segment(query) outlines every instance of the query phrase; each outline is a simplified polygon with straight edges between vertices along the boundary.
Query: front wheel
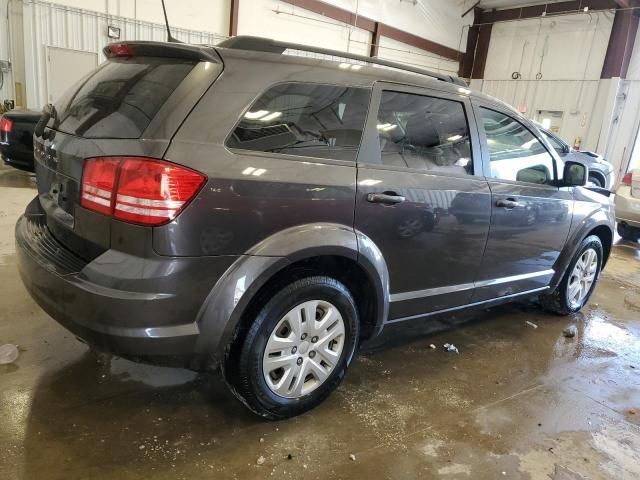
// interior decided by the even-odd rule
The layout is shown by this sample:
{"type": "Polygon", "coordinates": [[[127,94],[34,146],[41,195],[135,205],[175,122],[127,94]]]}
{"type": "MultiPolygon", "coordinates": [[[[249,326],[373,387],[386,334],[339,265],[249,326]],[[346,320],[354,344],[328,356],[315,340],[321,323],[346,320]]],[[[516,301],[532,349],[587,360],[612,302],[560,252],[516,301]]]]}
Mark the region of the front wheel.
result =
{"type": "Polygon", "coordinates": [[[632,242],[637,242],[640,237],[640,228],[632,227],[626,224],[618,223],[617,226],[617,232],[624,240],[632,242]]]}
{"type": "Polygon", "coordinates": [[[355,302],[350,292],[343,284],[332,278],[321,276],[314,276],[295,281],[274,294],[260,310],[238,350],[238,355],[227,360],[233,364],[225,366],[225,378],[235,395],[256,414],[266,418],[276,420],[298,415],[318,405],[336,388],[343,378],[356,350],[359,336],[359,319],[355,302]]]}
{"type": "Polygon", "coordinates": [[[541,303],[546,309],[562,315],[566,315],[578,312],[586,303],[593,292],[602,267],[603,251],[601,240],[597,235],[591,235],[584,239],[561,281],[559,285],[553,293],[540,298],[541,303]]]}

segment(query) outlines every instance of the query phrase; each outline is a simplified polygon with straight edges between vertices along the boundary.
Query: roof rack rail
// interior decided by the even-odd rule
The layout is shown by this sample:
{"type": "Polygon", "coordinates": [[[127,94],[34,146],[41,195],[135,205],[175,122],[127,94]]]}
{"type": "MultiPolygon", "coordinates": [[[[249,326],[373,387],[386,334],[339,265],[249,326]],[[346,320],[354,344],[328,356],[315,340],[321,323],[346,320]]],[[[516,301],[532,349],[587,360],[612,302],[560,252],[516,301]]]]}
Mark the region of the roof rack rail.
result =
{"type": "Polygon", "coordinates": [[[416,67],[382,59],[346,52],[281,41],[262,37],[241,35],[229,38],[217,44],[216,47],[264,52],[269,53],[282,54],[286,49],[291,49],[346,58],[368,63],[406,71],[431,77],[446,82],[464,86],[467,86],[466,82],[462,79],[458,77],[439,73],[416,67]]]}

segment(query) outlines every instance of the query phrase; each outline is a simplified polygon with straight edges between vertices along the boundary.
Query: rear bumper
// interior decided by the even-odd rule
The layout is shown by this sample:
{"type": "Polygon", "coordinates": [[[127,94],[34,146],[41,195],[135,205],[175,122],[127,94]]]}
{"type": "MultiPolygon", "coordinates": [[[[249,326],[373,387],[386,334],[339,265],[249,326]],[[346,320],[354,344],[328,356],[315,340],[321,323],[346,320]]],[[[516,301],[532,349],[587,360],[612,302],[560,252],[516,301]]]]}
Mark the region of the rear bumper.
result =
{"type": "Polygon", "coordinates": [[[630,187],[622,185],[618,189],[615,196],[615,211],[616,221],[627,224],[634,227],[640,227],[640,198],[632,197],[630,187]]]}
{"type": "Polygon", "coordinates": [[[199,332],[197,313],[217,280],[233,261],[235,257],[212,257],[204,259],[161,257],[151,259],[135,257],[111,250],[88,263],[64,248],[51,234],[46,226],[44,214],[33,212],[37,198],[18,221],[15,229],[18,266],[24,284],[34,299],[49,315],[82,340],[98,349],[136,360],[173,365],[188,366],[199,356],[207,353],[195,351],[199,332]]]}
{"type": "Polygon", "coordinates": [[[3,162],[5,164],[18,169],[33,172],[35,171],[34,164],[33,156],[29,157],[23,157],[12,155],[10,156],[0,152],[0,158],[3,162]]]}

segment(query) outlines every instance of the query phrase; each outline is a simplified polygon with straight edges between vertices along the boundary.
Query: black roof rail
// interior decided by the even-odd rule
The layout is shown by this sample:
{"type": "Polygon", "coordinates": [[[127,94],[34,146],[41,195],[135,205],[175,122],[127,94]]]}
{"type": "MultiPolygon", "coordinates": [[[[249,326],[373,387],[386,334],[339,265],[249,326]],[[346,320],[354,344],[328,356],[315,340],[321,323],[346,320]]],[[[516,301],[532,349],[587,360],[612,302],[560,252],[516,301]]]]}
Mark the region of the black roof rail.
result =
{"type": "Polygon", "coordinates": [[[466,81],[456,76],[447,75],[400,63],[372,57],[329,49],[287,42],[262,37],[241,35],[229,38],[217,44],[216,47],[281,54],[287,49],[291,49],[351,59],[366,63],[378,65],[410,72],[431,77],[443,81],[467,87],[466,81]]]}

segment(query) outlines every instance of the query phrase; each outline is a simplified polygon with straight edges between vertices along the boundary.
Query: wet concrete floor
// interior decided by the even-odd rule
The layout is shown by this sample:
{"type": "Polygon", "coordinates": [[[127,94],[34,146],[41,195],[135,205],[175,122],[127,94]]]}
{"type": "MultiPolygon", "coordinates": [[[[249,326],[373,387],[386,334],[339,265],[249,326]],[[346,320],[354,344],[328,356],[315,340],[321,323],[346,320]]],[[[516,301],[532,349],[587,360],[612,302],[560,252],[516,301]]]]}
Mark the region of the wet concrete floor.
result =
{"type": "Polygon", "coordinates": [[[560,317],[544,313],[531,303],[520,303],[397,328],[386,333],[388,344],[358,357],[340,388],[322,406],[296,419],[272,423],[255,418],[230,396],[218,377],[137,364],[106,355],[95,355],[42,312],[25,291],[16,272],[12,226],[25,205],[34,195],[33,182],[26,174],[0,168],[0,342],[20,345],[20,358],[12,365],[0,366],[0,479],[174,479],[341,478],[398,479],[421,478],[474,479],[640,479],[640,246],[618,240],[611,259],[587,308],[575,317],[560,317]],[[561,331],[573,322],[579,330],[575,338],[566,339],[561,331]],[[442,345],[450,341],[460,348],[460,355],[443,352],[442,345]]]}

